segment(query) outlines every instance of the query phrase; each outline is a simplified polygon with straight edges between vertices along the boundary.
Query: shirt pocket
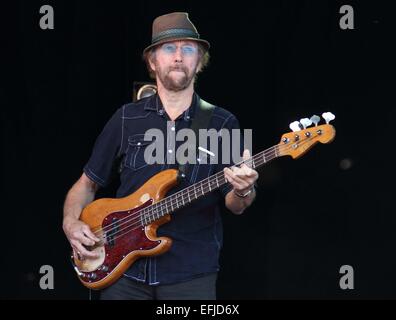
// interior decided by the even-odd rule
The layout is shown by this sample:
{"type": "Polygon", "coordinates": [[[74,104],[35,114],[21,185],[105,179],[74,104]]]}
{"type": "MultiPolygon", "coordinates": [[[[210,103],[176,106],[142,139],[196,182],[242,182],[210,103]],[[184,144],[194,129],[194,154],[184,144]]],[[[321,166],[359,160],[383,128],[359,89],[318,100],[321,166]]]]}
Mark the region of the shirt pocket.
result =
{"type": "MultiPolygon", "coordinates": [[[[139,170],[145,167],[149,164],[150,159],[145,157],[145,151],[148,145],[154,142],[152,141],[144,141],[145,134],[136,134],[128,137],[128,146],[125,153],[126,153],[125,162],[125,167],[134,170],[139,170]]],[[[147,157],[151,157],[148,154],[147,157]]]]}

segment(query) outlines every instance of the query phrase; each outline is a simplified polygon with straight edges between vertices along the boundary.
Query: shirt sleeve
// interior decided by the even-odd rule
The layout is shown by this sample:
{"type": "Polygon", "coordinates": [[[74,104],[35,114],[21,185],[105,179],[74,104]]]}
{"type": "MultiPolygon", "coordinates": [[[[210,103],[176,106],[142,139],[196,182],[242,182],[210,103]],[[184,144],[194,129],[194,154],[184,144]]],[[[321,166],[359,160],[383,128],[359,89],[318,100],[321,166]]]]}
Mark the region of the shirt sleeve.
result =
{"type": "Polygon", "coordinates": [[[106,124],[102,131],[96,140],[90,157],[83,170],[86,175],[93,181],[102,187],[108,185],[112,178],[117,157],[118,157],[122,142],[122,108],[117,110],[106,124]]]}
{"type": "MultiPolygon", "coordinates": [[[[225,148],[224,149],[228,150],[230,154],[223,154],[223,147],[223,143],[228,143],[227,139],[221,138],[220,146],[219,149],[220,153],[219,162],[216,167],[216,172],[223,171],[225,167],[229,167],[234,165],[240,161],[233,156],[238,153],[241,157],[243,150],[243,137],[240,132],[240,127],[239,122],[235,116],[231,115],[230,117],[226,119],[222,129],[228,131],[230,139],[229,140],[230,145],[225,148]],[[239,133],[238,135],[233,134],[232,129],[237,129],[239,133]],[[239,143],[235,138],[239,135],[239,143]]],[[[231,184],[227,182],[219,188],[221,193],[224,197],[234,188],[231,184]]]]}

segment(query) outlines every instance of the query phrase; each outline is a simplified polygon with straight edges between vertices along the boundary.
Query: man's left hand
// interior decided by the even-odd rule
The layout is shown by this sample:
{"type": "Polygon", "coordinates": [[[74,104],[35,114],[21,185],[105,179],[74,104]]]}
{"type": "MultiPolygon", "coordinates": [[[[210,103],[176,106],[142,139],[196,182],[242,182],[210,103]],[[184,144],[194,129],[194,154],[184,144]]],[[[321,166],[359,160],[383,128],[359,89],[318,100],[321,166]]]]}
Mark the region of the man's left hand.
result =
{"type": "Polygon", "coordinates": [[[239,167],[224,168],[224,174],[226,179],[233,187],[235,192],[239,194],[245,194],[253,188],[254,184],[259,177],[258,172],[251,167],[251,161],[246,161],[251,158],[250,153],[247,148],[243,153],[243,157],[244,163],[239,167]]]}

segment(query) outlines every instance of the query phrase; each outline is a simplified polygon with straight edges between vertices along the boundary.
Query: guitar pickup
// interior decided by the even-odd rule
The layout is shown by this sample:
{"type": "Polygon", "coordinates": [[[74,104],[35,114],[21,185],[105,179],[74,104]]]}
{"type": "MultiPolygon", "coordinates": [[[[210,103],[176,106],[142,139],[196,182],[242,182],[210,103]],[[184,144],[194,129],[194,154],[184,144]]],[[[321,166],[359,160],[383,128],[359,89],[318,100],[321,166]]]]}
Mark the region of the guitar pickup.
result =
{"type": "Polygon", "coordinates": [[[106,241],[109,246],[113,247],[115,244],[115,240],[118,234],[119,229],[119,225],[117,221],[118,220],[117,218],[113,218],[111,224],[110,231],[106,232],[106,241]]]}

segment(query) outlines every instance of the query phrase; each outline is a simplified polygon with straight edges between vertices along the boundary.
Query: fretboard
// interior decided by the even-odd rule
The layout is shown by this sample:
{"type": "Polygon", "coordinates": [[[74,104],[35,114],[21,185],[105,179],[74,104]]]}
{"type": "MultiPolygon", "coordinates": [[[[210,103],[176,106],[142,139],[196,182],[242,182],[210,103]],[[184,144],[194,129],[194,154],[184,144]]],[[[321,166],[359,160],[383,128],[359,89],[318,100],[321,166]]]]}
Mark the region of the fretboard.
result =
{"type": "MultiPolygon", "coordinates": [[[[158,202],[145,208],[140,212],[143,225],[147,225],[155,221],[168,214],[172,213],[178,209],[183,207],[213,191],[228,183],[225,178],[223,170],[190,186],[189,186],[169,196],[162,199],[158,202]]],[[[244,161],[235,165],[238,166],[244,163],[253,168],[257,168],[274,159],[279,157],[278,145],[276,145],[255,155],[248,160],[244,161]]]]}

